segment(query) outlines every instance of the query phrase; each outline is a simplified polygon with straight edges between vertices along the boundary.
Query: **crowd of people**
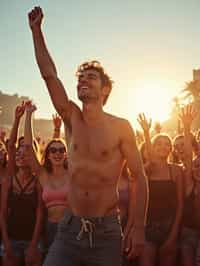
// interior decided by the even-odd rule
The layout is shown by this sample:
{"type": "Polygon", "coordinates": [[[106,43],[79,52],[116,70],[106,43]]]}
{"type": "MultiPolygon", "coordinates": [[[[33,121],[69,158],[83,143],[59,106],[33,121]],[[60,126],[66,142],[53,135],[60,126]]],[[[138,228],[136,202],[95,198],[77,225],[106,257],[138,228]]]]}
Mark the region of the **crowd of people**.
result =
{"type": "MultiPolygon", "coordinates": [[[[69,147],[64,139],[60,138],[62,120],[57,114],[53,118],[54,129],[52,133],[52,139],[46,143],[45,148],[36,141],[37,137],[33,137],[32,116],[37,107],[31,102],[26,102],[16,107],[13,126],[8,139],[4,136],[0,143],[1,197],[1,228],[2,238],[1,253],[3,265],[41,265],[45,259],[58,231],[58,225],[62,220],[68,207],[68,192],[70,188],[68,165],[69,147]],[[20,121],[23,115],[25,116],[24,135],[18,137],[18,132],[20,121]]],[[[125,249],[122,255],[122,266],[171,265],[200,265],[200,236],[199,232],[200,220],[199,210],[200,202],[200,143],[197,136],[192,132],[191,127],[196,114],[192,107],[188,105],[180,112],[180,117],[183,127],[183,133],[175,136],[172,141],[170,136],[160,131],[152,136],[151,129],[151,121],[146,118],[144,114],[138,115],[138,121],[143,132],[143,140],[138,137],[137,142],[148,181],[149,195],[149,201],[145,227],[145,239],[142,253],[134,258],[128,257],[125,249]]],[[[136,189],[134,179],[126,162],[122,169],[117,187],[118,195],[118,207],[120,211],[122,234],[125,233],[130,207],[134,210],[136,202],[136,189]],[[131,192],[135,197],[131,205],[129,204],[131,192]]],[[[65,265],[64,259],[60,265],[65,265]]]]}
{"type": "Polygon", "coordinates": [[[47,49],[41,27],[43,16],[41,7],[35,7],[29,14],[29,24],[33,38],[36,60],[58,115],[53,116],[54,129],[51,140],[43,142],[33,134],[34,130],[32,120],[36,107],[31,101],[23,102],[16,107],[12,129],[8,138],[3,137],[0,143],[0,163],[1,207],[0,212],[2,241],[0,252],[3,266],[39,265],[50,266],[152,266],[156,265],[165,266],[181,265],[186,266],[200,265],[200,217],[199,213],[200,199],[200,137],[192,132],[192,124],[197,114],[191,105],[185,106],[180,112],[179,118],[184,129],[172,139],[167,133],[162,132],[162,127],[157,125],[157,133],[152,136],[151,123],[142,113],[137,117],[143,134],[137,137],[128,121],[104,112],[103,107],[112,89],[112,81],[98,61],[91,61],[80,65],[76,74],[78,79],[77,94],[82,103],[82,109],[69,99],[62,83],[59,78],[53,61],[47,49]],[[24,136],[17,136],[22,116],[25,116],[24,136]],[[65,139],[60,138],[61,123],[65,126],[65,139]]]}

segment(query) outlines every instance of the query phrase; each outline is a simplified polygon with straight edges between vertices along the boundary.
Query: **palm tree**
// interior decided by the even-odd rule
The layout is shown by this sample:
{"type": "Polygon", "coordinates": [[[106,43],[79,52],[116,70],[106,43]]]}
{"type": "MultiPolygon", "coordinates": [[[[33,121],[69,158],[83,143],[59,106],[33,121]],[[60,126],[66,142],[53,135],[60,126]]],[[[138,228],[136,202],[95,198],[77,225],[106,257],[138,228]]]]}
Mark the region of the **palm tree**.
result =
{"type": "MultiPolygon", "coordinates": [[[[195,80],[194,78],[194,80],[187,82],[186,83],[185,88],[181,91],[184,92],[187,94],[184,97],[184,99],[188,99],[195,109],[197,112],[200,108],[200,80],[195,80]]],[[[194,123],[194,127],[195,129],[199,128],[200,124],[200,114],[198,111],[198,114],[195,119],[194,123]]]]}
{"type": "Polygon", "coordinates": [[[187,94],[184,97],[184,99],[192,99],[194,103],[198,102],[200,99],[200,81],[198,80],[191,80],[193,81],[186,82],[185,87],[185,88],[181,91],[187,94]]]}

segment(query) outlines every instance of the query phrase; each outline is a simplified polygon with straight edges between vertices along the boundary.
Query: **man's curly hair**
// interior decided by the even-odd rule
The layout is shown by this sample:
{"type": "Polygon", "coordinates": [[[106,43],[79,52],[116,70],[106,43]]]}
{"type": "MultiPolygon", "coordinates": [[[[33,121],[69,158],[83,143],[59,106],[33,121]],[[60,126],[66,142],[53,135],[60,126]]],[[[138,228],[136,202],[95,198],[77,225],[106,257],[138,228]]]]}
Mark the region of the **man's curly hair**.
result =
{"type": "MultiPolygon", "coordinates": [[[[111,92],[112,88],[113,82],[112,80],[105,71],[100,62],[99,62],[95,60],[91,61],[85,62],[79,66],[77,70],[76,75],[78,78],[85,70],[89,70],[91,69],[97,71],[100,75],[100,76],[102,83],[103,86],[107,86],[110,90],[111,92]]],[[[104,98],[103,103],[104,106],[107,101],[109,94],[104,98]]]]}

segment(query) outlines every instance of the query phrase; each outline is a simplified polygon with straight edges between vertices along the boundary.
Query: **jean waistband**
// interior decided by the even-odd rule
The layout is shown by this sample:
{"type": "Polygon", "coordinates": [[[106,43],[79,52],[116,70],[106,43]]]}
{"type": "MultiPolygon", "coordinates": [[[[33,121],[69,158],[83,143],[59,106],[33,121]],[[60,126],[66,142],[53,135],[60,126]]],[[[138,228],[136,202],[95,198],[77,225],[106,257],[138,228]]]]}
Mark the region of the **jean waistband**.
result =
{"type": "Polygon", "coordinates": [[[78,222],[79,220],[80,222],[84,219],[85,220],[87,220],[96,225],[101,225],[109,223],[116,223],[121,224],[120,219],[120,215],[118,214],[107,216],[97,217],[79,216],[74,215],[71,211],[66,209],[65,211],[65,215],[64,216],[65,222],[70,223],[74,221],[78,222]]]}

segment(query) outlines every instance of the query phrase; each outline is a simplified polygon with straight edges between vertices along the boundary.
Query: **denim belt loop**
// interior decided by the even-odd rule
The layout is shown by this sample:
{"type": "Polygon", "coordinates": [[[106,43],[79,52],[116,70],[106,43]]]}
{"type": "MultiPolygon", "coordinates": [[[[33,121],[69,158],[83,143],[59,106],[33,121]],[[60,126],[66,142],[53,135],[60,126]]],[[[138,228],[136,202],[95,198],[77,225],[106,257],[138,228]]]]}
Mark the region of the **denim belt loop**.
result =
{"type": "Polygon", "coordinates": [[[72,214],[67,213],[66,218],[65,216],[65,221],[66,225],[70,224],[72,220],[73,216],[72,214]]]}

